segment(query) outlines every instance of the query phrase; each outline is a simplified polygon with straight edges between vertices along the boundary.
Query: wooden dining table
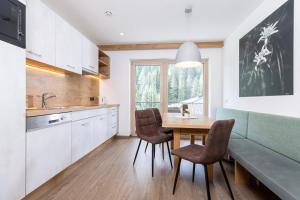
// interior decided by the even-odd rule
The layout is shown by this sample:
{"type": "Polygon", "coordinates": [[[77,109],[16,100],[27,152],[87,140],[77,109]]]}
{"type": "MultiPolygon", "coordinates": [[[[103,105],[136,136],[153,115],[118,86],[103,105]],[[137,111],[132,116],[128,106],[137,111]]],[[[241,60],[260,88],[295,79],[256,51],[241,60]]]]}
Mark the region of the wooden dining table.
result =
{"type": "MultiPolygon", "coordinates": [[[[201,136],[202,138],[202,143],[204,146],[206,137],[211,127],[214,122],[214,120],[206,116],[200,116],[192,117],[194,116],[188,117],[184,117],[177,113],[177,114],[168,113],[163,115],[163,122],[162,126],[166,128],[172,128],[173,130],[174,137],[173,144],[173,149],[181,148],[180,147],[181,136],[185,135],[189,135],[190,143],[194,144],[195,140],[195,136],[201,136]]],[[[208,177],[210,182],[213,182],[213,165],[208,165],[208,177]]],[[[174,156],[174,177],[178,166],[179,158],[176,156],[174,156]]]]}

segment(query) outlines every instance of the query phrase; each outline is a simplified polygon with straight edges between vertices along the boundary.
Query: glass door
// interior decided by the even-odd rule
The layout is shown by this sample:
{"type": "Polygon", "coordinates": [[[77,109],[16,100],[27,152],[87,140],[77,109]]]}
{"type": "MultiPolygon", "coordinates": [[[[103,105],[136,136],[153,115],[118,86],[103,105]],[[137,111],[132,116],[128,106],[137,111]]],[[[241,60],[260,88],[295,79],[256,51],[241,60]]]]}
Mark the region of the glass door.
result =
{"type": "Polygon", "coordinates": [[[180,109],[183,104],[187,105],[191,115],[197,116],[202,115],[208,115],[208,60],[203,59],[200,65],[192,68],[176,67],[174,60],[161,59],[159,60],[140,60],[132,61],[131,66],[131,131],[134,136],[135,132],[135,110],[141,110],[149,108],[159,108],[161,113],[180,113],[180,109]]]}
{"type": "Polygon", "coordinates": [[[167,109],[169,113],[180,113],[180,109],[183,104],[187,105],[189,111],[191,115],[197,116],[204,115],[206,111],[204,105],[205,101],[204,72],[204,66],[202,63],[195,67],[189,68],[176,67],[174,63],[168,63],[168,73],[167,77],[168,91],[167,95],[168,101],[167,109]]]}
{"type": "Polygon", "coordinates": [[[162,88],[162,67],[161,63],[157,61],[146,60],[144,61],[141,60],[137,61],[133,61],[131,68],[131,131],[134,136],[135,134],[135,110],[143,110],[149,108],[157,108],[161,110],[163,105],[161,100],[163,95],[162,88]]]}
{"type": "Polygon", "coordinates": [[[160,109],[161,105],[160,98],[161,100],[160,90],[161,86],[160,81],[160,65],[136,65],[135,70],[135,103],[135,109],[138,110],[143,110],[149,108],[156,108],[160,109]]]}

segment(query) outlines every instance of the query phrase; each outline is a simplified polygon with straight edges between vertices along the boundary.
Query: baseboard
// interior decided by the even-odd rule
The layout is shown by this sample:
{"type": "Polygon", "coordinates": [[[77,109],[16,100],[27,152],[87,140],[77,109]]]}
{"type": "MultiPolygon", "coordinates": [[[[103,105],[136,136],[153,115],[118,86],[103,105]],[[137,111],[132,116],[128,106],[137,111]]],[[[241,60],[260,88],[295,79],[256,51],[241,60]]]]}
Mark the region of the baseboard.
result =
{"type": "Polygon", "coordinates": [[[120,139],[128,139],[132,137],[131,135],[127,136],[121,135],[117,135],[113,138],[120,139]]]}

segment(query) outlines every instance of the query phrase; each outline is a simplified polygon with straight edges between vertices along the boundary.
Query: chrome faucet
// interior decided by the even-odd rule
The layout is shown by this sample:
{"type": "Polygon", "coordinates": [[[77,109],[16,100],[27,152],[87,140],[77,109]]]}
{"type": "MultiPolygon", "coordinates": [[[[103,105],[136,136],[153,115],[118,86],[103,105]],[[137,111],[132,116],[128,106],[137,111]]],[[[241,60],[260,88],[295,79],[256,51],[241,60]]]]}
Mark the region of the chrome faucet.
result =
{"type": "Polygon", "coordinates": [[[56,96],[54,93],[53,95],[48,93],[43,93],[42,96],[42,108],[45,109],[47,108],[48,102],[47,101],[51,98],[55,98],[56,96]]]}

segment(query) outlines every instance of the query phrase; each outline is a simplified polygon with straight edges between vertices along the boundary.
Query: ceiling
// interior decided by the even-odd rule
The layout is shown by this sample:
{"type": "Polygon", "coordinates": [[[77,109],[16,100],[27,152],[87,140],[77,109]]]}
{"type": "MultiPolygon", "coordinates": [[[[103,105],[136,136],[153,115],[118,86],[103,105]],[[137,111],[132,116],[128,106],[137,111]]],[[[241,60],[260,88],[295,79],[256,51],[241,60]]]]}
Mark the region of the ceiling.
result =
{"type": "Polygon", "coordinates": [[[185,41],[189,40],[196,41],[205,41],[224,40],[249,14],[263,2],[263,0],[44,0],[49,6],[62,16],[85,35],[98,44],[115,44],[138,43],[167,42],[185,41]],[[192,14],[188,16],[185,15],[184,10],[187,6],[192,6],[193,10],[192,14]],[[112,11],[111,17],[104,16],[105,11],[112,11]],[[124,37],[119,34],[124,32],[124,37]]]}

